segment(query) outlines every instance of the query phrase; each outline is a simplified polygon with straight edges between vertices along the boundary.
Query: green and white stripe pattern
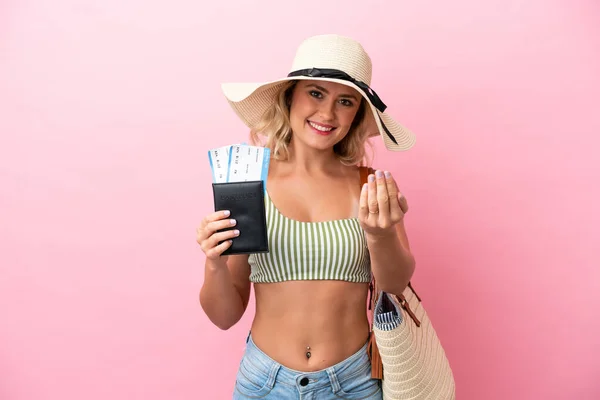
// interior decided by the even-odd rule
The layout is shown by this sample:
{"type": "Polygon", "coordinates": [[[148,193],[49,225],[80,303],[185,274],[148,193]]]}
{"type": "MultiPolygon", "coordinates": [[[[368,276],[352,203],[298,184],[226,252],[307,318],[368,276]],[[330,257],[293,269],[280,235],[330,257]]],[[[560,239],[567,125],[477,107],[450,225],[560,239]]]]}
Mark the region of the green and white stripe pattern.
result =
{"type": "Polygon", "coordinates": [[[319,222],[302,222],[291,219],[281,215],[266,193],[265,199],[267,227],[270,252],[264,253],[250,254],[249,261],[251,268],[250,281],[257,283],[270,283],[291,280],[342,280],[352,282],[370,282],[371,278],[369,253],[363,231],[357,219],[347,219],[319,222]]]}

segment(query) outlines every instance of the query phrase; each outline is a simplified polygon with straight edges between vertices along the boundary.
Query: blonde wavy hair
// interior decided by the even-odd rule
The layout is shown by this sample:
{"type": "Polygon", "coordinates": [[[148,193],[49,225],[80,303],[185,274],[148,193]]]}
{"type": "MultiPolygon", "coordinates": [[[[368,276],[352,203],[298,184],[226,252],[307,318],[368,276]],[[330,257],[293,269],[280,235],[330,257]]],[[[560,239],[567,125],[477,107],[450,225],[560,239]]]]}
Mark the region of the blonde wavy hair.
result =
{"type": "MultiPolygon", "coordinates": [[[[298,81],[294,80],[284,83],[276,95],[275,100],[255,126],[250,131],[251,144],[264,146],[269,148],[274,158],[280,160],[286,160],[289,156],[289,145],[292,135],[292,131],[290,123],[290,107],[293,91],[298,81]]],[[[363,97],[360,104],[354,120],[348,133],[341,141],[334,146],[334,153],[344,165],[352,166],[361,164],[368,165],[370,159],[366,153],[366,143],[372,148],[364,122],[368,105],[363,97]]]]}

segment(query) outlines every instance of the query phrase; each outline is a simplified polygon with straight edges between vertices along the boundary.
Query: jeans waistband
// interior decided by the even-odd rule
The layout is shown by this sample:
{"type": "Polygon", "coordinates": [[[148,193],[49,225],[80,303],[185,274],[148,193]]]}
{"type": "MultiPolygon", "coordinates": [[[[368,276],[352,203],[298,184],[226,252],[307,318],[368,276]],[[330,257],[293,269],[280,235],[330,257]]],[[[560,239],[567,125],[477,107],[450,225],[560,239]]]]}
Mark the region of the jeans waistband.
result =
{"type": "Polygon", "coordinates": [[[356,353],[336,364],[332,366],[318,371],[308,372],[299,371],[288,368],[275,361],[256,346],[252,339],[251,333],[247,339],[247,345],[244,357],[251,363],[254,368],[269,376],[269,381],[267,385],[272,386],[276,383],[297,387],[300,392],[305,392],[331,386],[335,393],[340,387],[339,385],[347,380],[352,379],[364,372],[365,369],[371,367],[367,351],[368,340],[356,353]]]}

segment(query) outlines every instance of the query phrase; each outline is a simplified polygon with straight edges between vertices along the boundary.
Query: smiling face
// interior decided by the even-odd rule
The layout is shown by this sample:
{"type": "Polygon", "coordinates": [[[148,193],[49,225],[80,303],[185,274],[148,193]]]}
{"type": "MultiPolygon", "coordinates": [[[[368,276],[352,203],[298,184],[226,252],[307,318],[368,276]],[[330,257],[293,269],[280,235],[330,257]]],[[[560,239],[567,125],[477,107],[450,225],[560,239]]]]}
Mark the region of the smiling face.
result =
{"type": "Polygon", "coordinates": [[[290,111],[290,124],[293,132],[292,141],[299,145],[305,145],[318,150],[326,150],[331,149],[349,133],[360,105],[362,97],[355,89],[338,83],[318,80],[300,80],[295,87],[292,96],[290,111]]]}

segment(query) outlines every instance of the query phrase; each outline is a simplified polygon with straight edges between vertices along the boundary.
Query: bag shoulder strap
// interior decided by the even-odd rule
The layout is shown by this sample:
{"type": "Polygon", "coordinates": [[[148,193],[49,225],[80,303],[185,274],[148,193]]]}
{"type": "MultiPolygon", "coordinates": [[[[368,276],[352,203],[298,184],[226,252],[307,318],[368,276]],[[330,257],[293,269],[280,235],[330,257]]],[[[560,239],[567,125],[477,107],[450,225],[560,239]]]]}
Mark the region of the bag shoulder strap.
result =
{"type": "Polygon", "coordinates": [[[370,167],[362,166],[360,168],[359,166],[360,178],[360,186],[363,187],[361,186],[365,183],[367,183],[368,177],[368,175],[374,173],[374,169],[370,167]]]}
{"type": "MultiPolygon", "coordinates": [[[[373,314],[377,298],[378,289],[373,275],[369,287],[369,303],[368,308],[371,321],[370,326],[370,332],[368,348],[368,353],[371,363],[371,376],[375,379],[383,379],[383,366],[380,354],[377,346],[373,329],[373,314]]],[[[360,177],[360,188],[363,184],[367,183],[369,174],[374,173],[374,169],[366,166],[359,167],[360,177]]]]}

